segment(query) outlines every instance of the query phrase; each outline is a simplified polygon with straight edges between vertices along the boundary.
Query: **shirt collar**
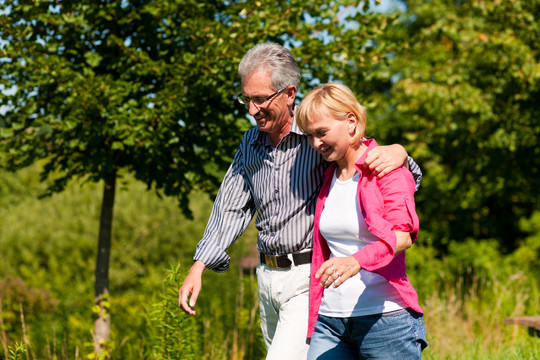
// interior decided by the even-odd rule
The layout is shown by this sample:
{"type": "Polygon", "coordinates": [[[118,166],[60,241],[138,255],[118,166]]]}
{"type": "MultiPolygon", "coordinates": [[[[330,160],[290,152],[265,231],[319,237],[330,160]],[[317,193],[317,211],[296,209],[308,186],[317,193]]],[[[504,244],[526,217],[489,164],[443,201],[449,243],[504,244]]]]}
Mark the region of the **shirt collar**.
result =
{"type": "Polygon", "coordinates": [[[374,148],[378,146],[377,142],[373,139],[365,139],[361,142],[368,147],[367,148],[362,155],[357,161],[355,164],[355,166],[358,171],[362,171],[364,162],[367,156],[367,153],[374,148]]]}

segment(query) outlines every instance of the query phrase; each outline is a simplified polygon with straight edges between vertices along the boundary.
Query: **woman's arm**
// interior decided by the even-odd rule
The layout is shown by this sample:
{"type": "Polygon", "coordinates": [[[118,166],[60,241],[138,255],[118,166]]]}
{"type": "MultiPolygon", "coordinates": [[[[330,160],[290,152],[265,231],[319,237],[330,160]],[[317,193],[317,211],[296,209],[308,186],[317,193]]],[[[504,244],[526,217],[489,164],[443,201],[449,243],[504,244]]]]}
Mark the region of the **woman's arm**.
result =
{"type": "Polygon", "coordinates": [[[413,243],[410,232],[394,231],[396,235],[396,255],[397,255],[405,251],[411,247],[413,243]]]}

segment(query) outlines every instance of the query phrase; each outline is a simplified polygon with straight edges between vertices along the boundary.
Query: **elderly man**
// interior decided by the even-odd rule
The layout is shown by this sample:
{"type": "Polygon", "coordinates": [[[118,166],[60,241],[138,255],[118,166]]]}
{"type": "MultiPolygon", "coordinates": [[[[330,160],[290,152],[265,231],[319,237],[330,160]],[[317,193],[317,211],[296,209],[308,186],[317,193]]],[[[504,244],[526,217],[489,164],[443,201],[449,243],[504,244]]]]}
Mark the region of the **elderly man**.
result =
{"type": "MultiPolygon", "coordinates": [[[[194,263],[179,291],[179,305],[186,313],[195,315],[194,307],[201,289],[202,273],[207,268],[223,273],[229,268],[230,258],[225,252],[245,230],[256,212],[257,244],[260,255],[260,262],[256,269],[259,292],[261,327],[267,350],[267,359],[290,360],[305,359],[308,347],[306,340],[308,320],[309,283],[314,209],[323,171],[328,165],[319,153],[310,146],[307,137],[299,130],[294,121],[294,103],[300,80],[300,70],[290,51],[277,44],[265,43],[256,46],[247,52],[239,66],[239,74],[241,78],[242,92],[238,99],[255,119],[257,126],[246,132],[217,195],[212,212],[202,239],[199,243],[194,258],[194,263]]],[[[377,153],[370,152],[365,164],[382,176],[407,162],[407,154],[401,145],[381,147],[377,153]]],[[[417,165],[409,158],[409,165],[419,184],[421,173],[417,165]]],[[[398,240],[399,251],[410,246],[410,238],[398,240]]]]}

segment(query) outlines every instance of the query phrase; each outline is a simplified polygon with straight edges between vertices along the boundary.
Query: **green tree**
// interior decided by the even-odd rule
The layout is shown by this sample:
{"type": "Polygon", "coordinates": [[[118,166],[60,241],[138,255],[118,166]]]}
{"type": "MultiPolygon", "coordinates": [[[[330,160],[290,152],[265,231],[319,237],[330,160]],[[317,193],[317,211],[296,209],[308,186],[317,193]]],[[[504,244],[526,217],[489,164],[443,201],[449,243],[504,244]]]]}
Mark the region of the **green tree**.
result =
{"type": "Polygon", "coordinates": [[[117,180],[127,172],[160,194],[176,196],[183,211],[189,215],[188,195],[194,189],[201,189],[211,194],[215,192],[222,172],[230,161],[241,134],[250,126],[243,109],[233,99],[239,88],[236,67],[243,54],[256,43],[266,41],[287,43],[299,58],[307,81],[326,81],[341,74],[342,69],[351,65],[350,57],[356,54],[363,59],[362,66],[377,64],[379,57],[373,54],[380,50],[368,45],[371,37],[384,27],[383,15],[362,16],[368,6],[357,8],[353,1],[253,1],[195,1],[191,0],[161,1],[27,1],[7,0],[2,2],[0,14],[0,38],[4,40],[0,52],[0,105],[4,113],[0,121],[0,167],[13,171],[43,158],[44,165],[41,177],[48,185],[47,194],[62,191],[71,179],[78,178],[93,182],[102,181],[104,185],[95,273],[96,318],[94,339],[96,352],[102,352],[109,338],[110,320],[107,310],[109,289],[108,276],[114,200],[117,180]],[[355,34],[359,27],[363,32],[363,38],[355,34]],[[348,27],[348,19],[356,24],[355,28],[348,27]]]}
{"type": "Polygon", "coordinates": [[[386,106],[379,108],[377,128],[390,141],[402,141],[422,166],[425,176],[417,197],[418,207],[422,214],[423,229],[432,236],[436,247],[444,249],[452,241],[463,241],[467,239],[497,239],[503,252],[513,251],[524,236],[519,226],[520,219],[528,219],[540,203],[540,102],[540,53],[540,26],[537,20],[540,15],[540,0],[464,1],[434,0],[429,2],[406,0],[407,10],[390,28],[381,40],[395,45],[395,51],[389,55],[390,68],[376,74],[385,91],[380,97],[386,106]]]}

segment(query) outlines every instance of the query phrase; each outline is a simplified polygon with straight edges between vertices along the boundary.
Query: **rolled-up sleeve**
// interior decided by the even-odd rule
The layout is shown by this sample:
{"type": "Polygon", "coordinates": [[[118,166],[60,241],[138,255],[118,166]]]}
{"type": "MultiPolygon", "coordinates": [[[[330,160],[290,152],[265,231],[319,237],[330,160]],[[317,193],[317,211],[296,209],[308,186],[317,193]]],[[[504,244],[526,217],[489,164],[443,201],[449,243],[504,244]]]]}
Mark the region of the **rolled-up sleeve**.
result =
{"type": "Polygon", "coordinates": [[[387,183],[384,183],[384,178],[382,179],[381,194],[384,200],[385,213],[383,218],[390,223],[393,231],[409,232],[413,241],[416,239],[419,228],[419,222],[415,207],[414,194],[417,184],[404,169],[397,169],[396,172],[386,179],[387,183]]]}
{"type": "Polygon", "coordinates": [[[378,188],[362,194],[363,202],[362,207],[370,231],[380,239],[372,242],[353,255],[364,269],[371,271],[379,269],[389,264],[395,256],[396,244],[396,237],[394,231],[410,232],[412,240],[416,240],[419,227],[419,223],[414,204],[414,195],[415,183],[410,173],[402,167],[377,180],[379,184],[378,188]]]}

